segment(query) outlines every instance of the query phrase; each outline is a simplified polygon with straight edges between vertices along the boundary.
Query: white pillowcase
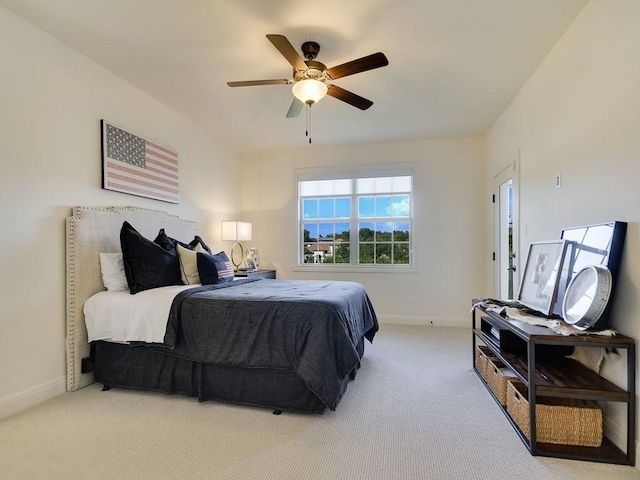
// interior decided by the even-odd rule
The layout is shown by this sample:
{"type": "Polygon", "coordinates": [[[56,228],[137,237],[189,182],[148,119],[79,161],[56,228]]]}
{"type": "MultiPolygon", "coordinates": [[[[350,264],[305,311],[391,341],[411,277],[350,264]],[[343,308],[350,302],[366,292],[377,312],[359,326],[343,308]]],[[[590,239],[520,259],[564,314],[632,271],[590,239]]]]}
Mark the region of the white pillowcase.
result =
{"type": "Polygon", "coordinates": [[[197,253],[201,253],[210,254],[198,243],[193,250],[185,248],[178,244],[176,248],[178,252],[180,263],[182,280],[185,285],[200,284],[201,282],[197,266],[197,253]]]}
{"type": "Polygon", "coordinates": [[[100,258],[100,262],[103,284],[110,291],[128,291],[129,288],[125,273],[122,253],[101,253],[99,254],[100,258]]]}

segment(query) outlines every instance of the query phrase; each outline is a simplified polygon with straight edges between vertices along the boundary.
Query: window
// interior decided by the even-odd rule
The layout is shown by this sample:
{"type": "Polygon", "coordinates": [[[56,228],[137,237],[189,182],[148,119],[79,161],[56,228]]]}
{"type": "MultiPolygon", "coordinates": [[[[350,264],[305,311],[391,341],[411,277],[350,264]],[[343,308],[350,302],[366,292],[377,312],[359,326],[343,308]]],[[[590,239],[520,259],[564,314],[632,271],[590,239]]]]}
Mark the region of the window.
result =
{"type": "Polygon", "coordinates": [[[387,266],[411,266],[413,237],[412,228],[412,186],[413,176],[410,170],[400,173],[394,172],[366,172],[336,174],[334,179],[311,175],[298,176],[299,224],[299,265],[314,264],[330,265],[387,266]]]}

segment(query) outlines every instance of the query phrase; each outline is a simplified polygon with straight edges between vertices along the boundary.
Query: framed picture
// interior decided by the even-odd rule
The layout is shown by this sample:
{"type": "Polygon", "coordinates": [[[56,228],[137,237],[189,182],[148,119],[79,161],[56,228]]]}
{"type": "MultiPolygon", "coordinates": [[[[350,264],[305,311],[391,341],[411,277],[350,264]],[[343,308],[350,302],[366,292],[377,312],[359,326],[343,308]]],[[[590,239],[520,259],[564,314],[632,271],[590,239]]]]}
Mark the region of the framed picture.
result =
{"type": "Polygon", "coordinates": [[[178,153],[173,150],[135,135],[102,119],[101,123],[102,137],[102,168],[103,174],[102,189],[109,190],[159,200],[171,203],[179,203],[179,186],[178,153]]]}
{"type": "Polygon", "coordinates": [[[248,272],[252,272],[257,270],[255,259],[251,258],[247,258],[245,259],[246,271],[248,272]]]}
{"type": "Polygon", "coordinates": [[[517,300],[523,305],[541,313],[545,316],[550,316],[558,293],[558,286],[567,248],[568,240],[557,240],[542,242],[534,242],[530,244],[525,266],[522,277],[517,300]]]}

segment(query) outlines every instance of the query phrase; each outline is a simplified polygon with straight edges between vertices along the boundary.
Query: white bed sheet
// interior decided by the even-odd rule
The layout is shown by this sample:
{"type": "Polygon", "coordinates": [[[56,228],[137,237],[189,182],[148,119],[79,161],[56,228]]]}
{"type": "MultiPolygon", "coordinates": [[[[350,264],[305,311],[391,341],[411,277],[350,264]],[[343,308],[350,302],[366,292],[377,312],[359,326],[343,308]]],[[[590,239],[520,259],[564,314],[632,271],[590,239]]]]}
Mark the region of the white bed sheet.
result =
{"type": "Polygon", "coordinates": [[[170,310],[173,300],[177,294],[185,290],[199,285],[180,285],[163,287],[143,291],[131,296],[130,291],[102,291],[90,297],[84,304],[84,312],[89,341],[103,340],[121,343],[136,342],[159,343],[163,342],[170,310]]]}

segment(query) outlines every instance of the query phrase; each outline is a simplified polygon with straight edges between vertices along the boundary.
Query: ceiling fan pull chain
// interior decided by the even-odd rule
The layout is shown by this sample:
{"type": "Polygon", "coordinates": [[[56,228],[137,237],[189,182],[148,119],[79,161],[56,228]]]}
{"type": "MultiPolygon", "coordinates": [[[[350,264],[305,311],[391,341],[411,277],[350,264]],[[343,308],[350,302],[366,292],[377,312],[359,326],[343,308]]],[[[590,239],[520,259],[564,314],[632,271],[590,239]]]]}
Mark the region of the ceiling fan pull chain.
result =
{"type": "Polygon", "coordinates": [[[311,144],[312,143],[311,138],[311,106],[310,104],[306,104],[305,118],[306,120],[306,130],[305,134],[309,139],[309,143],[311,144]]]}

